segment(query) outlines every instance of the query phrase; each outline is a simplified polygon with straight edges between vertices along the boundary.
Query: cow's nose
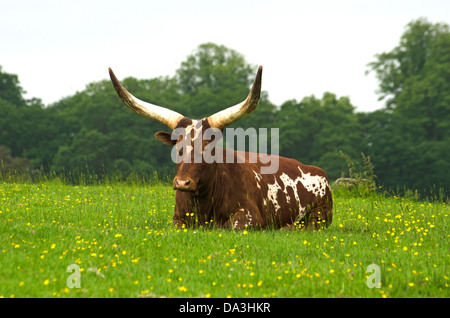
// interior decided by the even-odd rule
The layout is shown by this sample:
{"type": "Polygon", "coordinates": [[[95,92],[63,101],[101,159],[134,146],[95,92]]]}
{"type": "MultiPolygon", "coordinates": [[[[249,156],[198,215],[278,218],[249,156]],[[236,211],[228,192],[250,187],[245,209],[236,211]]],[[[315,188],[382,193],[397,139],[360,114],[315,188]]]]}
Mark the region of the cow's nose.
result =
{"type": "Polygon", "coordinates": [[[186,191],[190,191],[192,186],[192,183],[190,179],[183,179],[175,178],[174,183],[174,189],[177,190],[186,191]]]}
{"type": "Polygon", "coordinates": [[[191,180],[183,180],[177,179],[176,181],[177,187],[179,187],[188,188],[191,182],[189,181],[191,180]]]}

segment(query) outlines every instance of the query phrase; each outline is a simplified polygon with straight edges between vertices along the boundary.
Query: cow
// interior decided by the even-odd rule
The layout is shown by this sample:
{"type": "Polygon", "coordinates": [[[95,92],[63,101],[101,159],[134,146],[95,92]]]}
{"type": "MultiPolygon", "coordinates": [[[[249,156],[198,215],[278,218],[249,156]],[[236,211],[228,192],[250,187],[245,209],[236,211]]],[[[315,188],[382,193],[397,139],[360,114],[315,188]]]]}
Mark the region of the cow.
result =
{"type": "MultiPolygon", "coordinates": [[[[270,155],[272,159],[278,160],[278,170],[271,174],[261,174],[261,169],[268,165],[267,155],[256,153],[256,160],[249,160],[252,153],[216,147],[213,151],[222,153],[223,157],[232,158],[231,162],[205,162],[205,160],[182,160],[176,164],[176,174],[173,180],[173,189],[176,190],[173,225],[180,228],[211,224],[219,228],[242,229],[257,229],[270,228],[319,230],[330,225],[332,221],[332,195],[327,175],[321,168],[303,164],[296,160],[279,156],[270,155]]],[[[243,102],[227,108],[212,115],[198,120],[191,119],[172,110],[140,100],[129,93],[122,85],[109,67],[109,72],[112,83],[118,95],[127,107],[141,115],[166,125],[172,132],[158,132],[154,135],[164,144],[176,147],[189,138],[196,149],[190,149],[190,153],[178,153],[184,158],[188,158],[197,151],[202,153],[216,138],[206,139],[196,142],[208,129],[213,129],[223,131],[225,127],[247,116],[255,110],[259,102],[261,90],[262,66],[260,66],[248,96],[243,102]]]]}

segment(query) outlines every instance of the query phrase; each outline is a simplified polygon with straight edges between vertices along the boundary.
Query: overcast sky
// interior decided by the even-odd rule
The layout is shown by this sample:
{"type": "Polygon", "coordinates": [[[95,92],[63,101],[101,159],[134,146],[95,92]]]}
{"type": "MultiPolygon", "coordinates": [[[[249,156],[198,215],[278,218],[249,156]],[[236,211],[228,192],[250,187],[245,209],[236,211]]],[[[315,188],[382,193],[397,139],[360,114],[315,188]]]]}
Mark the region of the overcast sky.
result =
{"type": "Polygon", "coordinates": [[[108,78],[107,68],[111,66],[120,79],[130,76],[145,78],[174,75],[181,62],[201,44],[208,42],[224,45],[243,54],[247,62],[256,65],[263,65],[263,89],[269,92],[269,100],[278,105],[289,99],[300,99],[313,94],[320,98],[325,90],[341,96],[348,96],[358,111],[372,111],[383,106],[375,94],[378,84],[373,74],[365,75],[366,64],[374,60],[375,54],[391,50],[397,45],[407,23],[422,16],[434,23],[441,22],[450,23],[450,0],[353,0],[265,1],[227,0],[223,1],[203,0],[121,0],[75,0],[0,0],[0,64],[5,72],[17,74],[22,86],[27,92],[26,98],[37,97],[49,104],[84,89],[86,84],[108,78]]]}

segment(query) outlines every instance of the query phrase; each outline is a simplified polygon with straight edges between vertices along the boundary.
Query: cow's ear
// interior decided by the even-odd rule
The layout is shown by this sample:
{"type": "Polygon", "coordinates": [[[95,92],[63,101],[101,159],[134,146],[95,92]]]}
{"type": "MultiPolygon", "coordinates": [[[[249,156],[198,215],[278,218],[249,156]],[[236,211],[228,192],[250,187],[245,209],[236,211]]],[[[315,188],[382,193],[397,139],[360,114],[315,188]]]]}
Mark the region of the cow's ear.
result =
{"type": "Polygon", "coordinates": [[[160,131],[160,132],[155,133],[155,137],[164,144],[167,145],[175,145],[177,140],[172,140],[171,137],[171,133],[163,132],[160,131]]]}

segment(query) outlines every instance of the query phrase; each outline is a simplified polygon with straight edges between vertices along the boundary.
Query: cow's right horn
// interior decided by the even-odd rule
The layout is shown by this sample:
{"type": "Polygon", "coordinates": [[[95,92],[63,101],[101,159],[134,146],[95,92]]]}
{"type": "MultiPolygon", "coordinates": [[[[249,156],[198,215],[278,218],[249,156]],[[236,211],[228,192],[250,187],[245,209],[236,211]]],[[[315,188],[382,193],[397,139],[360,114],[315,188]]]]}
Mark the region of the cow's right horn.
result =
{"type": "Polygon", "coordinates": [[[173,130],[179,122],[184,116],[176,112],[160,106],[154,105],[144,101],[140,100],[129,93],[122,85],[113,72],[111,68],[109,68],[109,72],[111,80],[118,95],[128,108],[141,115],[150,119],[158,121],[167,126],[173,130]]]}
{"type": "Polygon", "coordinates": [[[237,121],[245,117],[255,110],[259,102],[261,90],[262,66],[259,66],[255,79],[249,94],[246,99],[242,102],[234,106],[229,107],[208,117],[209,122],[211,127],[222,129],[228,125],[237,121]]]}

